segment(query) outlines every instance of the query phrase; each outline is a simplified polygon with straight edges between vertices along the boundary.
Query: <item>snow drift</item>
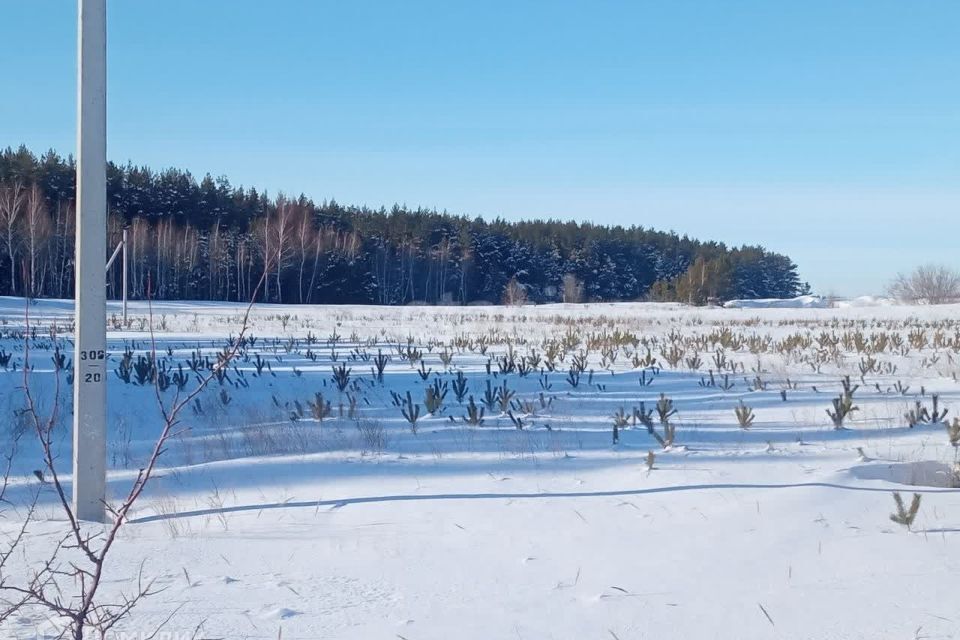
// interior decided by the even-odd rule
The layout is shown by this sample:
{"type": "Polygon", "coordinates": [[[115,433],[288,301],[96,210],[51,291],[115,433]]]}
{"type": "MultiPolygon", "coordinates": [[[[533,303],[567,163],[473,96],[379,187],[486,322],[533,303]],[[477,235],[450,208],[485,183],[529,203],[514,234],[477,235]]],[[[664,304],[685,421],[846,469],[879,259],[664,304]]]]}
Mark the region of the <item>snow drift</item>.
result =
{"type": "Polygon", "coordinates": [[[767,299],[753,299],[733,300],[729,301],[724,304],[724,308],[745,309],[785,308],[794,309],[823,308],[830,308],[831,304],[828,300],[820,296],[807,295],[794,298],[784,299],[769,298],[767,299]]]}

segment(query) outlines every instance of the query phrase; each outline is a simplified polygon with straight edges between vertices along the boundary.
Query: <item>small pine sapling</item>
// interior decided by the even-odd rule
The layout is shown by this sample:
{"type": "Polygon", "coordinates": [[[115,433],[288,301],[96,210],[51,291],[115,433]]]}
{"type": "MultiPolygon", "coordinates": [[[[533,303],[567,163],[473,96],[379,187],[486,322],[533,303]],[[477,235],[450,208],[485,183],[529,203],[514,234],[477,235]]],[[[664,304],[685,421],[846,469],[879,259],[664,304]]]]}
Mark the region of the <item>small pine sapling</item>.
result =
{"type": "Polygon", "coordinates": [[[432,372],[432,368],[427,368],[424,361],[421,358],[420,362],[420,366],[417,372],[420,377],[423,381],[427,380],[432,372]]]}
{"type": "Polygon", "coordinates": [[[171,381],[165,361],[161,361],[161,366],[157,372],[156,377],[156,385],[160,392],[164,392],[169,388],[171,381]]]}
{"type": "Polygon", "coordinates": [[[676,344],[672,344],[670,348],[665,352],[662,353],[664,360],[675,370],[685,355],[685,351],[676,344]]]}
{"type": "Polygon", "coordinates": [[[725,353],[722,349],[718,349],[715,353],[713,360],[718,373],[726,369],[729,364],[729,362],[726,357],[725,353]]]}
{"type": "Polygon", "coordinates": [[[586,371],[587,365],[587,354],[583,352],[573,355],[571,362],[571,369],[579,373],[586,371]]]}
{"type": "Polygon", "coordinates": [[[631,415],[626,413],[623,407],[620,407],[617,412],[613,414],[612,418],[615,426],[622,428],[629,426],[631,418],[631,415]]]}
{"type": "Polygon", "coordinates": [[[321,423],[326,418],[330,416],[331,412],[331,405],[330,401],[325,401],[321,392],[316,392],[312,401],[308,400],[308,404],[310,408],[313,419],[321,423]]]}
{"type": "Polygon", "coordinates": [[[541,391],[538,395],[538,400],[540,405],[540,409],[543,410],[549,409],[552,405],[553,401],[553,396],[547,397],[541,391]]]}
{"type": "Polygon", "coordinates": [[[426,387],[425,392],[424,405],[428,413],[433,415],[442,412],[444,400],[447,394],[447,382],[441,383],[439,379],[435,379],[433,384],[426,387]]]}
{"type": "Polygon", "coordinates": [[[417,434],[417,425],[420,415],[420,406],[413,402],[410,391],[407,391],[404,401],[404,404],[401,408],[401,413],[410,426],[412,433],[417,434]]]}
{"type": "Polygon", "coordinates": [[[542,361],[541,357],[538,352],[534,349],[526,358],[526,362],[530,370],[535,371],[539,369],[542,361]]]}
{"type": "Polygon", "coordinates": [[[542,371],[538,381],[540,386],[544,391],[548,391],[552,390],[552,383],[548,381],[550,380],[547,374],[542,371]]]}
{"type": "Polygon", "coordinates": [[[955,417],[952,423],[947,426],[947,433],[950,444],[955,448],[955,459],[960,448],[960,418],[955,417]]]}
{"type": "Polygon", "coordinates": [[[852,395],[843,394],[832,400],[833,410],[827,409],[826,412],[830,418],[836,430],[843,430],[845,420],[854,412],[859,411],[859,407],[853,405],[852,395]]]}
{"type": "Polygon", "coordinates": [[[633,412],[633,425],[638,421],[652,433],[653,421],[652,419],[653,409],[646,409],[644,402],[640,402],[640,408],[634,407],[633,412]]]}
{"type": "Polygon", "coordinates": [[[855,392],[859,389],[860,385],[855,385],[851,383],[850,375],[848,375],[841,379],[842,391],[842,395],[852,401],[855,392]]]}
{"type": "Polygon", "coordinates": [[[946,417],[949,411],[950,410],[945,408],[941,411],[939,407],[939,394],[932,394],[932,409],[929,414],[929,420],[931,424],[946,424],[946,417]]]}
{"type": "Polygon", "coordinates": [[[649,386],[653,383],[654,379],[652,375],[648,377],[647,372],[648,370],[644,369],[641,373],[639,380],[640,386],[645,387],[649,386]]]}
{"type": "Polygon", "coordinates": [[[673,406],[673,401],[662,392],[656,406],[656,410],[661,424],[664,424],[668,422],[669,418],[676,414],[676,410],[673,406]]]}
{"type": "Polygon", "coordinates": [[[133,371],[132,356],[133,356],[132,351],[127,350],[121,360],[115,372],[116,374],[124,383],[129,384],[131,383],[131,376],[133,371]]]}
{"type": "Polygon", "coordinates": [[[382,353],[382,350],[378,349],[377,356],[372,361],[374,366],[371,370],[378,383],[383,383],[385,369],[389,361],[389,356],[382,353]]]}
{"type": "Polygon", "coordinates": [[[184,373],[182,364],[178,364],[177,368],[177,372],[172,374],[171,380],[179,392],[183,392],[189,380],[187,374],[184,373]]]}
{"type": "Polygon", "coordinates": [[[672,400],[662,394],[655,407],[663,432],[663,436],[657,432],[652,418],[653,410],[647,411],[643,402],[641,402],[639,410],[635,410],[634,416],[646,427],[649,434],[653,436],[664,449],[670,448],[673,444],[675,440],[676,428],[670,421],[671,417],[677,413],[673,406],[672,400]]]}
{"type": "Polygon", "coordinates": [[[709,380],[702,375],[699,382],[699,386],[706,388],[709,387],[716,387],[716,381],[713,370],[708,370],[709,380]]]}
{"type": "Polygon", "coordinates": [[[458,371],[457,374],[452,383],[452,388],[458,403],[462,403],[468,392],[468,387],[467,380],[462,371],[458,371]]]}
{"type": "Polygon", "coordinates": [[[534,401],[529,399],[514,399],[511,404],[513,410],[524,415],[531,416],[536,414],[537,407],[534,401]]]}
{"type": "Polygon", "coordinates": [[[485,409],[482,407],[478,407],[474,400],[474,398],[471,394],[466,408],[468,413],[463,418],[463,422],[472,426],[481,426],[484,420],[485,409]]]}
{"type": "Polygon", "coordinates": [[[722,383],[719,384],[720,388],[724,391],[728,391],[732,389],[736,384],[730,380],[729,374],[724,374],[722,383]]]}
{"type": "Polygon", "coordinates": [[[919,400],[915,402],[915,406],[904,414],[904,417],[908,424],[909,428],[913,428],[919,424],[927,422],[929,418],[929,416],[926,408],[922,406],[919,400]]]}
{"type": "Polygon", "coordinates": [[[144,356],[140,355],[134,365],[134,370],[136,377],[136,383],[139,385],[144,386],[149,383],[153,384],[154,378],[155,367],[152,359],[144,356]]]}
{"type": "Polygon", "coordinates": [[[745,404],[741,398],[735,410],[736,417],[741,428],[745,430],[750,428],[753,424],[755,417],[752,408],[745,404]]]}
{"type": "Polygon", "coordinates": [[[630,423],[631,416],[625,412],[623,407],[620,407],[616,413],[614,413],[612,417],[613,421],[613,435],[612,433],[613,444],[619,444],[619,432],[621,428],[627,427],[630,423]]]}
{"type": "Polygon", "coordinates": [[[439,355],[440,360],[444,367],[449,368],[452,362],[453,358],[453,353],[449,349],[445,347],[443,351],[439,355]]]}
{"type": "Polygon", "coordinates": [[[893,492],[893,498],[896,504],[897,512],[890,515],[890,519],[894,522],[906,527],[910,530],[918,512],[922,497],[920,493],[914,493],[911,503],[909,508],[906,508],[903,500],[899,492],[893,492]]]}
{"type": "Polygon", "coordinates": [[[939,394],[932,394],[932,411],[922,405],[920,401],[916,401],[914,408],[908,411],[904,416],[910,428],[912,428],[919,424],[942,424],[946,425],[946,419],[949,409],[945,409],[941,410],[939,404],[939,394]]]}
{"type": "Polygon", "coordinates": [[[516,396],[516,391],[509,389],[507,385],[507,381],[503,379],[501,386],[497,388],[496,395],[496,402],[498,403],[501,414],[505,414],[509,412],[512,399],[516,396]]]}
{"type": "Polygon", "coordinates": [[[653,356],[650,347],[645,347],[646,352],[644,357],[640,358],[634,355],[633,365],[645,368],[654,368],[658,366],[658,360],[653,356]]]}
{"type": "Polygon", "coordinates": [[[499,394],[493,390],[490,380],[487,380],[484,394],[482,398],[482,401],[488,411],[494,411],[498,404],[497,398],[499,394]]]}

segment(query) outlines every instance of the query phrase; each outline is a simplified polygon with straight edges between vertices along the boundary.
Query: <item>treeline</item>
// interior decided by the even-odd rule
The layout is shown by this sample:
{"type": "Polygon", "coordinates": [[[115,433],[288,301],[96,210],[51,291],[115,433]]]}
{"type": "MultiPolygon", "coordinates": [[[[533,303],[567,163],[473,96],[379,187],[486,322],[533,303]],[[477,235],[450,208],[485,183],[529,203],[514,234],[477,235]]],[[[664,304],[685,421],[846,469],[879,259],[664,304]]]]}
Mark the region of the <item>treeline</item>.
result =
{"type": "MultiPolygon", "coordinates": [[[[295,199],[232,186],[225,177],[196,180],[188,171],[108,165],[108,247],[114,247],[128,228],[131,297],[169,299],[249,300],[267,264],[270,272],[260,297],[268,302],[403,304],[413,302],[463,304],[482,301],[494,303],[633,300],[645,298],[703,303],[713,299],[793,296],[806,291],[790,258],[755,247],[734,248],[650,229],[545,220],[521,222],[489,221],[396,206],[389,210],[344,206],[333,201],[315,202],[301,195],[295,199]]],[[[73,297],[74,215],[74,161],[50,151],[38,157],[22,146],[0,152],[0,294],[39,297],[73,297]]],[[[120,260],[106,273],[110,295],[119,296],[120,260]]]]}

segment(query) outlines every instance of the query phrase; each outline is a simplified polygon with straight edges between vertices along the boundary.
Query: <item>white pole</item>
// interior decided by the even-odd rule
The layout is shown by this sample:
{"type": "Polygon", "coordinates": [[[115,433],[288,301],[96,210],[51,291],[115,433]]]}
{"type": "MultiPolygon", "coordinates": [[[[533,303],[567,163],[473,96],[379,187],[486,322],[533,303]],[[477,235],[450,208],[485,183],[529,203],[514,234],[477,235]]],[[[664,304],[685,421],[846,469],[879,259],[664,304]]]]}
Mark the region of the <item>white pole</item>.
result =
{"type": "Polygon", "coordinates": [[[122,244],[123,248],[122,259],[122,283],[123,299],[123,326],[126,328],[127,317],[128,313],[128,230],[124,227],[122,234],[122,244]]]}
{"type": "Polygon", "coordinates": [[[122,240],[116,247],[107,262],[105,266],[105,274],[109,277],[109,271],[116,258],[120,253],[122,249],[123,245],[122,240]]]}
{"type": "Polygon", "coordinates": [[[73,503],[78,519],[105,522],[106,472],[106,294],[103,278],[103,268],[106,246],[106,0],[78,0],[78,101],[76,257],[75,320],[76,325],[73,442],[73,503]]]}

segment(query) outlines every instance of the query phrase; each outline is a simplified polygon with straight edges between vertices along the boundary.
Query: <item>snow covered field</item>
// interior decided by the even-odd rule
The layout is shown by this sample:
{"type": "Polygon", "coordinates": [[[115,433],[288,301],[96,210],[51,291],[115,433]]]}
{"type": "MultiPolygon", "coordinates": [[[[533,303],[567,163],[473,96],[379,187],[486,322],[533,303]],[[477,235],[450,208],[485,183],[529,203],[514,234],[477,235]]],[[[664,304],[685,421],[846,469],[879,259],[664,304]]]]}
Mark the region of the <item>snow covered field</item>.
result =
{"type": "MultiPolygon", "coordinates": [[[[960,308],[863,304],[839,308],[692,309],[670,304],[604,304],[525,307],[255,307],[240,358],[183,413],[183,430],[161,460],[163,467],[123,532],[107,569],[107,595],[134,592],[140,567],[160,592],[140,603],[111,637],[144,638],[162,625],[165,638],[637,639],[686,638],[960,638],[960,489],[946,426],[960,411],[960,308]],[[911,529],[891,521],[894,491],[924,496],[911,529]],[[843,401],[845,375],[854,411],[836,428],[827,411],[843,401]],[[755,418],[742,428],[735,413],[740,402],[755,418]]],[[[0,536],[15,535],[33,493],[40,491],[39,517],[3,575],[27,576],[65,527],[53,493],[31,473],[42,466],[35,438],[22,421],[25,342],[30,345],[30,385],[44,409],[53,406],[55,347],[72,357],[71,302],[44,301],[28,306],[32,331],[24,331],[24,301],[0,298],[0,440],[7,452],[21,431],[0,523],[0,536]]],[[[120,497],[141,466],[162,423],[155,397],[147,305],[135,302],[127,327],[111,302],[109,376],[110,494],[120,497]]],[[[179,374],[188,391],[241,328],[243,305],[183,302],[154,304],[153,319],[163,397],[173,399],[179,374]]],[[[0,638],[57,638],[58,623],[39,610],[23,610],[0,626],[0,638]]],[[[69,420],[63,420],[56,445],[64,474],[70,472],[69,420]]],[[[69,367],[62,372],[61,404],[70,408],[69,367]]]]}

